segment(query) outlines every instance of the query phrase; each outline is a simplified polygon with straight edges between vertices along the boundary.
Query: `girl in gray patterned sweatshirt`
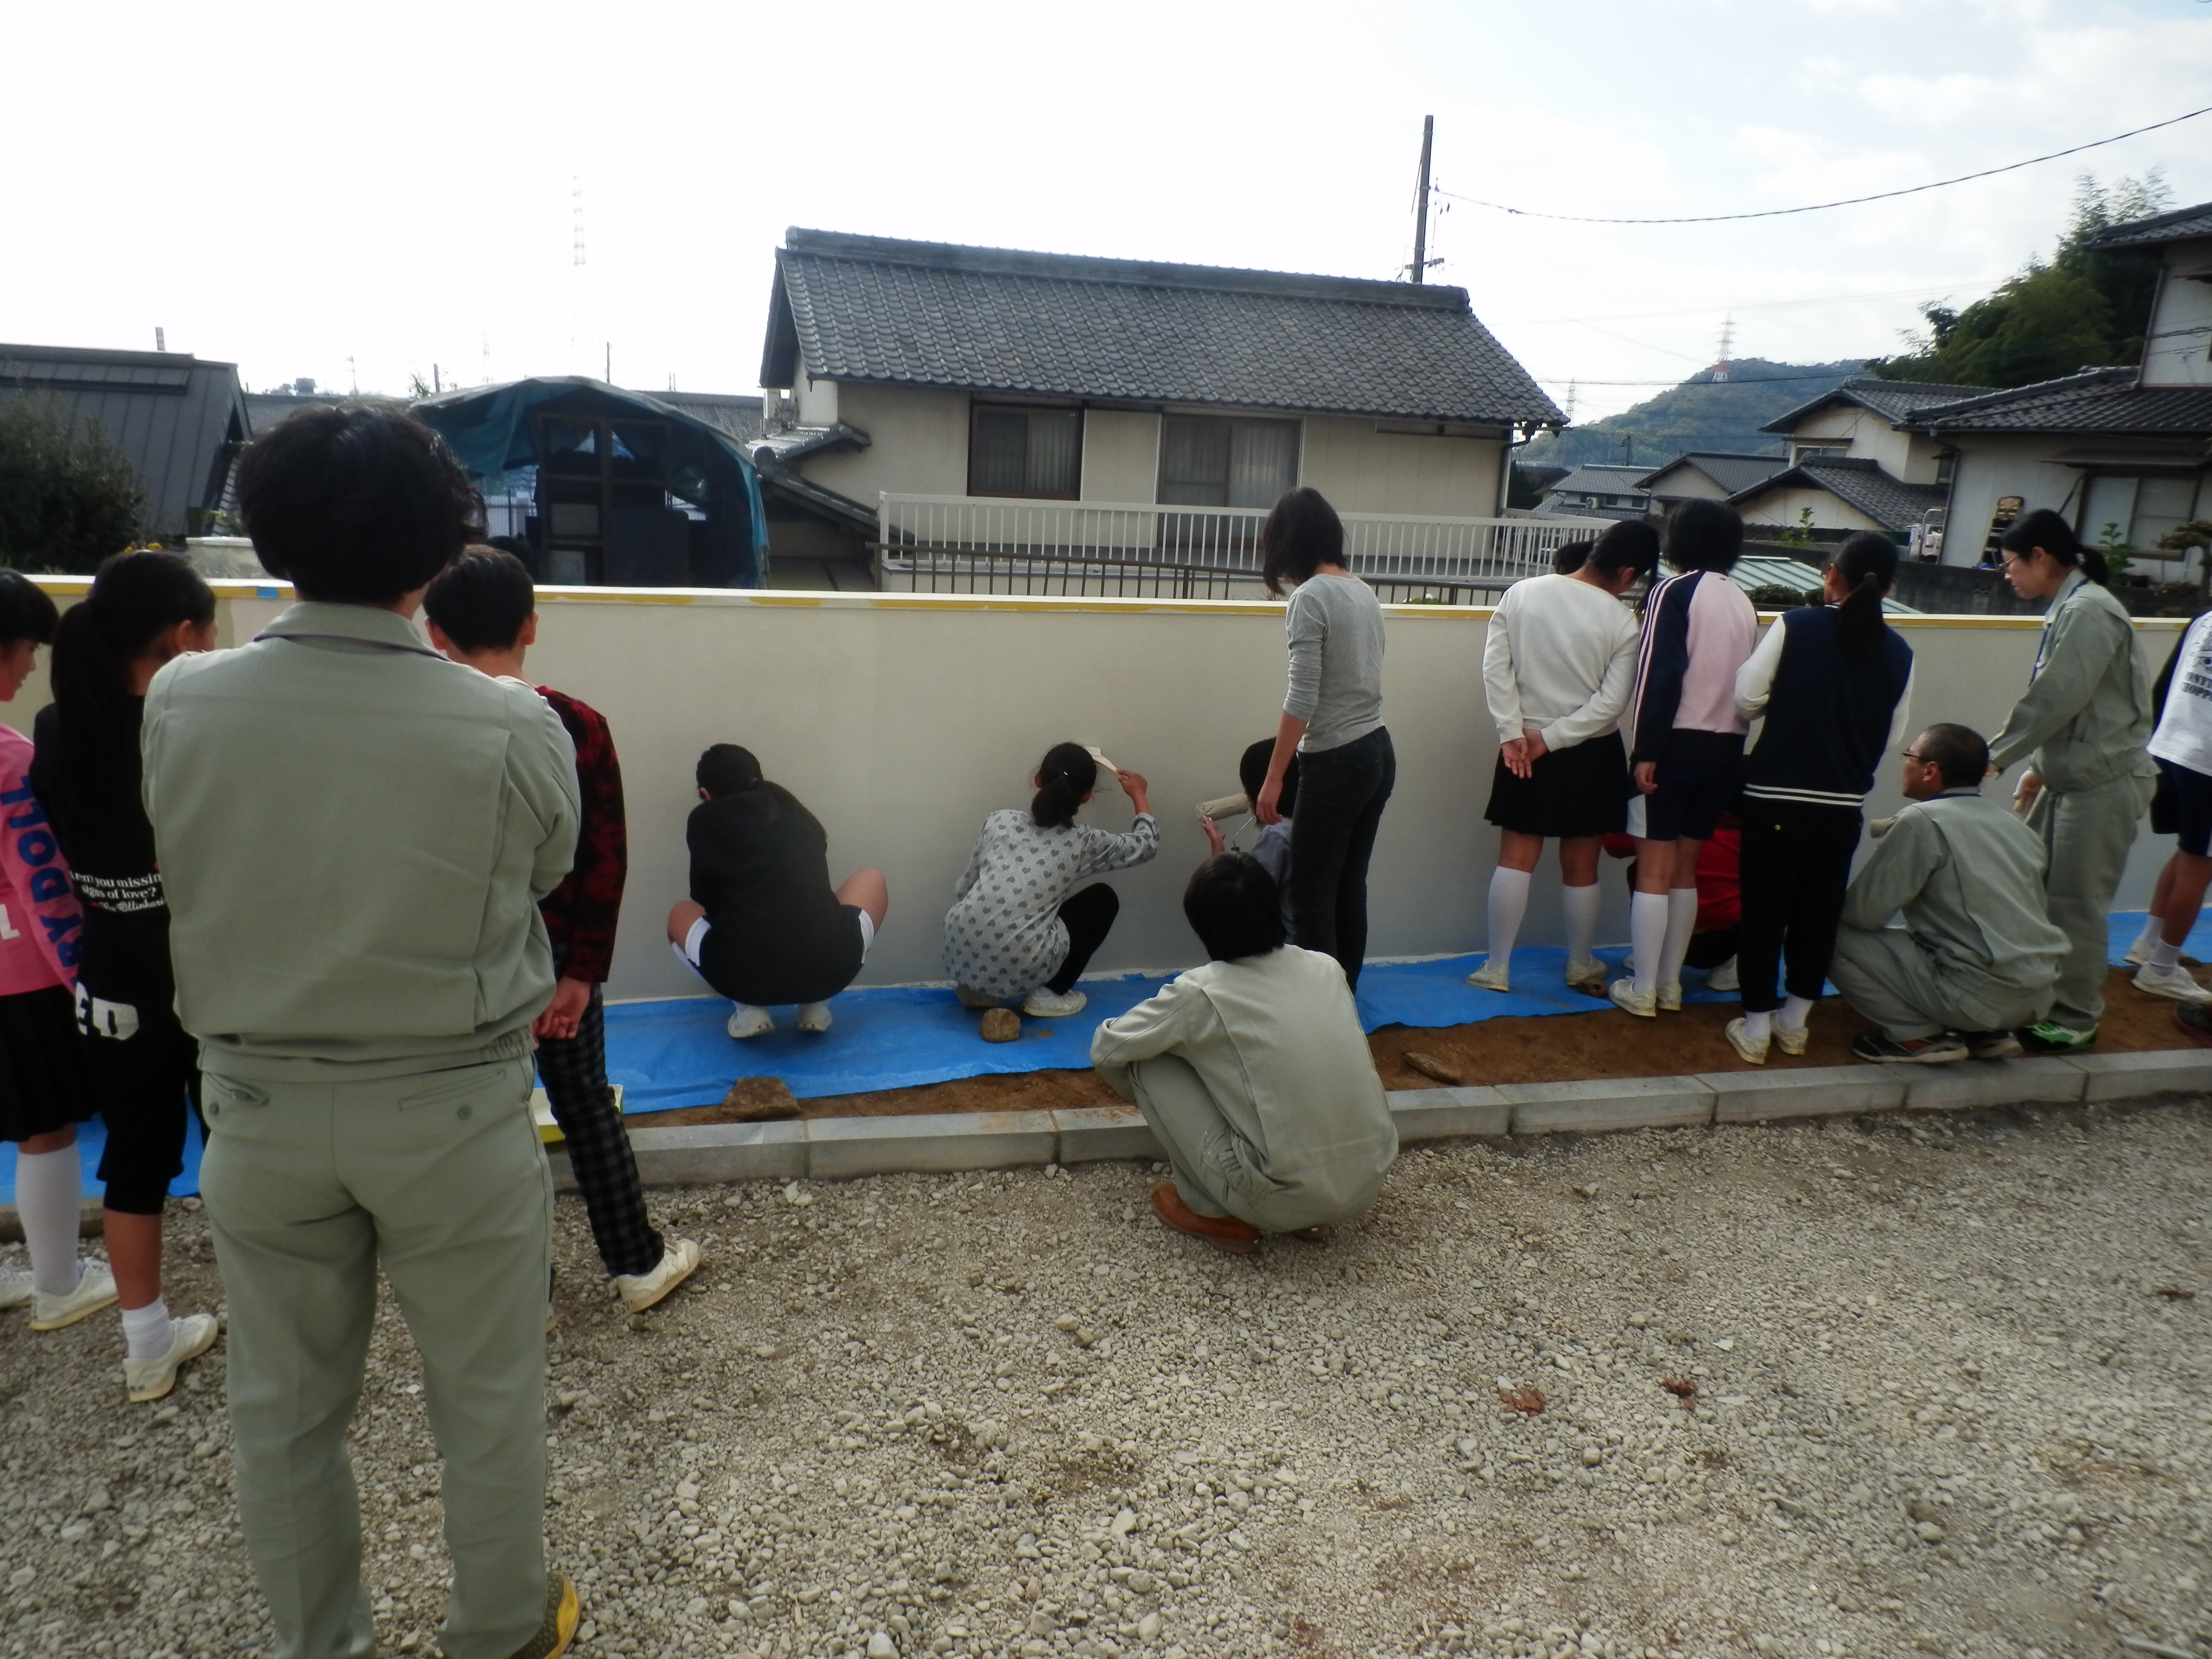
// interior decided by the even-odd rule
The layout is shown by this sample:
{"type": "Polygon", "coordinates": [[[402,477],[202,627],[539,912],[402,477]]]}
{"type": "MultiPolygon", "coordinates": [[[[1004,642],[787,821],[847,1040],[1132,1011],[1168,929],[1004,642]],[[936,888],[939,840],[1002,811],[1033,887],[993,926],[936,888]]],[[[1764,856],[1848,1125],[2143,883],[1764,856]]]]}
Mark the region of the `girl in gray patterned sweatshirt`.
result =
{"type": "Polygon", "coordinates": [[[1131,830],[1120,835],[1075,823],[1076,811],[1092,797],[1099,768],[1088,750],[1064,742],[1048,751],[1033,780],[1037,792],[1029,811],[1003,810],[988,817],[946,917],[943,959],[965,1005],[983,1009],[1020,997],[1023,1012],[1036,1018],[1066,1018],[1082,1011],[1087,999],[1073,987],[1119,914],[1115,890],[1100,883],[1074,891],[1084,878],[1144,864],[1158,852],[1158,834],[1142,775],[1124,769],[1115,775],[1137,811],[1131,830]]]}

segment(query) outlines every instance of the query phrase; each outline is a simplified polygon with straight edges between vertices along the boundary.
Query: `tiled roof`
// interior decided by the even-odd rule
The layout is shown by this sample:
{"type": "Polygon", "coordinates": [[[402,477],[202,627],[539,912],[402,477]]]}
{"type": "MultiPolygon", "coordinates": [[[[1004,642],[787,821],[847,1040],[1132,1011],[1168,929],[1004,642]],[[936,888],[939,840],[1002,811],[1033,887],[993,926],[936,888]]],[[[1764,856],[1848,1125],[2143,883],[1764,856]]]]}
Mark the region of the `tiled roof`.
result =
{"type": "Polygon", "coordinates": [[[2212,387],[2138,387],[2132,368],[2087,369],[2074,375],[1916,411],[1912,424],[1932,435],[1966,432],[2034,432],[2212,437],[2212,387]]]}
{"type": "Polygon", "coordinates": [[[1339,413],[1443,422],[1565,422],[1562,412],[1474,316],[1463,289],[1038,253],[793,230],[780,251],[761,376],[765,386],[790,386],[800,357],[815,377],[1061,397],[1339,413]]]}
{"type": "Polygon", "coordinates": [[[1688,465],[1705,475],[1717,486],[1731,495],[1749,488],[1788,465],[1785,457],[1687,452],[1642,475],[1638,486],[1647,489],[1663,475],[1679,466],[1688,465]]]}
{"type": "Polygon", "coordinates": [[[1894,424],[1903,424],[1908,415],[1917,409],[1978,395],[1987,388],[1882,380],[1870,377],[1854,377],[1820,396],[1765,424],[1760,430],[1786,434],[1813,413],[1839,401],[1866,408],[1894,424]]]}
{"type": "Polygon", "coordinates": [[[1945,486],[1906,484],[1895,480],[1870,459],[1825,457],[1808,459],[1730,497],[1731,505],[1742,506],[1760,496],[1783,489],[1822,489],[1888,530],[1904,530],[1918,522],[1927,510],[1945,505],[1948,493],[1945,486]]]}
{"type": "Polygon", "coordinates": [[[222,499],[234,446],[248,434],[235,365],[176,354],[0,344],[0,395],[19,392],[54,397],[78,418],[95,418],[131,461],[146,492],[143,529],[150,535],[172,536],[187,532],[191,508],[215,507],[222,499]]]}
{"type": "Polygon", "coordinates": [[[2172,241],[2212,236],[2212,203],[2205,203],[2149,217],[2110,226],[2090,239],[2089,246],[2101,250],[2152,247],[2172,241]]]}
{"type": "Polygon", "coordinates": [[[635,395],[644,396],[720,430],[744,448],[762,437],[763,410],[761,396],[690,392],[665,390],[633,389],[635,395]]]}
{"type": "Polygon", "coordinates": [[[1553,495],[1583,494],[1641,495],[1644,493],[1639,483],[1645,471],[1640,466],[1583,463],[1565,476],[1546,487],[1545,494],[1553,495]]]}

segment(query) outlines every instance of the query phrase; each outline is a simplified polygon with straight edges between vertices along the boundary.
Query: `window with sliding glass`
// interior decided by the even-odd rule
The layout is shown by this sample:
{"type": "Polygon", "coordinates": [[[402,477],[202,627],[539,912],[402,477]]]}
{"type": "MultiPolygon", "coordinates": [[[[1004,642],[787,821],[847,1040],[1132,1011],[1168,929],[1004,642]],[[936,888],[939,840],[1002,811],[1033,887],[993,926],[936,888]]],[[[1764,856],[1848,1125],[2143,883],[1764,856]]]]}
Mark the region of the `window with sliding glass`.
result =
{"type": "Polygon", "coordinates": [[[1163,418],[1158,499],[1161,504],[1267,508],[1297,482],[1299,428],[1297,422],[1172,416],[1163,418]]]}
{"type": "Polygon", "coordinates": [[[969,494],[975,496],[1077,499],[1080,484],[1082,418],[1080,410],[1066,409],[1030,409],[978,404],[972,412],[969,494]]]}

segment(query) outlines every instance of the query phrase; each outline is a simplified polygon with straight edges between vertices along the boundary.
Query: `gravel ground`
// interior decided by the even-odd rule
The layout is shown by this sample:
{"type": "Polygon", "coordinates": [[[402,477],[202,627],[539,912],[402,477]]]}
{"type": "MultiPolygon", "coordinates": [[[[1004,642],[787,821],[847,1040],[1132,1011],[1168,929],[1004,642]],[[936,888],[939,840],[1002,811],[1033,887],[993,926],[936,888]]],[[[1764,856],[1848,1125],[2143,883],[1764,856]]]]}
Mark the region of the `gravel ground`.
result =
{"type": "MultiPolygon", "coordinates": [[[[710,1252],[700,1283],[636,1321],[601,1295],[576,1203],[561,1205],[562,1319],[550,1380],[554,1554],[581,1583],[587,1656],[1183,1655],[1792,1656],[2212,1654],[2211,1118],[2193,1103],[1463,1145],[1409,1153],[1370,1217],[1322,1246],[1277,1241],[1256,1259],[1223,1258],[1156,1227],[1139,1166],[660,1193],[657,1208],[710,1252]]],[[[217,1352],[161,1409],[125,1407],[112,1318],[51,1336],[0,1333],[1,1656],[255,1655],[269,1638],[234,1532],[217,1352]]],[[[407,1337],[386,1304],[356,1437],[383,1651],[428,1654],[444,1595],[437,1474],[407,1337]]],[[[198,1215],[174,1227],[175,1306],[203,1305],[216,1291],[198,1215]]]]}

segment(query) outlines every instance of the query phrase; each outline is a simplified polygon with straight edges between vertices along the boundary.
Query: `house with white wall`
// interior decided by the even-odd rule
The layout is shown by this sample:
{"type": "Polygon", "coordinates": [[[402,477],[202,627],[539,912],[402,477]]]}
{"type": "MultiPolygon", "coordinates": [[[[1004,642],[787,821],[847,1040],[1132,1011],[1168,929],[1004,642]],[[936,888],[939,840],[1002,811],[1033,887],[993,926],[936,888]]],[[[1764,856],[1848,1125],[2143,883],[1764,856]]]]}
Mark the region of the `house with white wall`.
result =
{"type": "Polygon", "coordinates": [[[2131,368],[2094,368],[2038,385],[1922,402],[1905,422],[1916,436],[1955,455],[1947,492],[1945,562],[1972,564],[1990,554],[2003,527],[2027,510],[2047,507],[2062,512],[2086,539],[2130,548],[2137,568],[2158,580],[2193,574],[2180,556],[2157,550],[2159,538],[2184,524],[2212,516],[2212,202],[2107,228],[2091,241],[2099,251],[2157,258],[2161,267],[2142,363],[2131,368]]]}
{"type": "Polygon", "coordinates": [[[1509,447],[1538,431],[1562,428],[1565,416],[1478,319],[1460,288],[963,246],[793,228],[777,254],[762,370],[773,445],[782,466],[870,514],[892,500],[1084,504],[1114,508],[1264,509],[1291,485],[1311,485],[1346,513],[1490,521],[1502,515],[1509,447]]]}
{"type": "Polygon", "coordinates": [[[1633,465],[1583,463],[1543,489],[1536,514],[1604,517],[1619,520],[1639,518],[1650,507],[1650,497],[1638,484],[1645,469],[1633,465]]]}
{"type": "Polygon", "coordinates": [[[1911,429],[1908,418],[1918,406],[1976,394],[1976,388],[1931,386],[1855,377],[1762,427],[1788,440],[1788,458],[1766,476],[1727,497],[1752,526],[1810,529],[1830,539],[1867,530],[1902,537],[1939,520],[1948,496],[1952,457],[1943,446],[1911,429]]]}
{"type": "Polygon", "coordinates": [[[1691,451],[1681,454],[1656,468],[1644,471],[1636,485],[1648,495],[1653,512],[1667,512],[1681,501],[1693,499],[1726,500],[1771,476],[1786,464],[1779,457],[1691,451]]]}

